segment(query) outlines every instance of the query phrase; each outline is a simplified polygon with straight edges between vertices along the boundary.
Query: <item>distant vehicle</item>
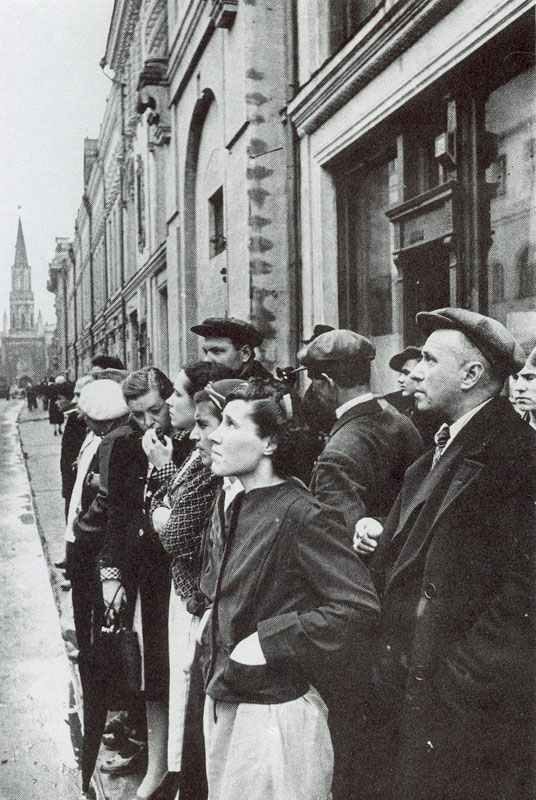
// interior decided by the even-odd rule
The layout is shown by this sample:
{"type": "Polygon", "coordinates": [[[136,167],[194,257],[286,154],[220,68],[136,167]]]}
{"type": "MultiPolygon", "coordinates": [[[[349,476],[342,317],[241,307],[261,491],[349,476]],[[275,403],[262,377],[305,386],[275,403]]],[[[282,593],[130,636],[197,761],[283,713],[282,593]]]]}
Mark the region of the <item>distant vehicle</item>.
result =
{"type": "Polygon", "coordinates": [[[10,393],[10,389],[8,379],[4,376],[0,376],[0,398],[9,399],[10,393]]]}

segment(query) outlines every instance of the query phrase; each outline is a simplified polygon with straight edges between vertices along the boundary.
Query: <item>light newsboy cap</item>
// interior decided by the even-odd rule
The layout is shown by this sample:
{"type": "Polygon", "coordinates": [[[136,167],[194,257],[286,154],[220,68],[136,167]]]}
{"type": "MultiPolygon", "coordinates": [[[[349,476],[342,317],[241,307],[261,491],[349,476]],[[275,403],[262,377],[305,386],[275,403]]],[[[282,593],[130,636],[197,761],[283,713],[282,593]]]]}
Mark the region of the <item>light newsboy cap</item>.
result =
{"type": "Polygon", "coordinates": [[[389,367],[395,371],[400,372],[408,360],[413,359],[421,360],[421,351],[419,348],[412,346],[408,346],[402,351],[392,356],[389,362],[389,367]]]}
{"type": "Polygon", "coordinates": [[[428,334],[435,330],[444,329],[459,330],[480,350],[492,367],[507,374],[517,373],[525,361],[525,355],[523,349],[510,332],[502,323],[494,319],[475,312],[464,309],[448,307],[428,312],[419,312],[416,316],[417,323],[423,332],[428,334]]]}
{"type": "Polygon", "coordinates": [[[94,380],[82,388],[78,404],[79,410],[95,421],[107,421],[119,418],[129,414],[129,409],[125,401],[120,384],[110,379],[94,380]]]}
{"type": "Polygon", "coordinates": [[[366,361],[372,361],[375,357],[375,349],[373,344],[366,338],[350,330],[340,329],[335,329],[320,335],[298,353],[299,362],[309,368],[321,367],[323,364],[336,362],[361,360],[366,361]]]}
{"type": "Polygon", "coordinates": [[[259,346],[263,340],[263,335],[249,322],[232,317],[221,318],[217,317],[205,319],[202,323],[192,326],[191,331],[196,334],[205,337],[232,338],[238,341],[242,344],[247,344],[253,347],[259,346]]]}

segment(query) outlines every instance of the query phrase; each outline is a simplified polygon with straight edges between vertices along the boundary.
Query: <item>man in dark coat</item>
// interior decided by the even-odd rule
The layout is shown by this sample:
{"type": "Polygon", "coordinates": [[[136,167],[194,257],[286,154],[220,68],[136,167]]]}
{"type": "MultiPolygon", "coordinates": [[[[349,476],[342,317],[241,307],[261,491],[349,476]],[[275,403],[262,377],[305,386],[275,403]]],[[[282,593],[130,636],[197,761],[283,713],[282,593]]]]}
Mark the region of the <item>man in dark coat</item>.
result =
{"type": "Polygon", "coordinates": [[[332,330],[317,337],[299,355],[301,363],[306,366],[317,398],[334,411],[336,418],[324,449],[317,460],[311,480],[311,489],[320,501],[343,512],[346,518],[348,537],[352,538],[356,522],[364,515],[384,519],[390,510],[400,487],[405,470],[422,452],[422,441],[413,423],[384,400],[375,398],[370,391],[370,365],[375,356],[374,346],[368,339],[350,330],[332,330]]]}
{"type": "Polygon", "coordinates": [[[262,378],[271,379],[272,377],[268,371],[255,357],[255,348],[261,345],[263,340],[263,334],[249,322],[232,317],[220,318],[215,317],[207,319],[191,328],[192,332],[204,338],[202,348],[205,356],[205,360],[219,363],[232,369],[236,377],[245,380],[252,378],[262,378]]]}
{"type": "Polygon", "coordinates": [[[376,766],[371,798],[404,800],[527,800],[534,795],[534,657],[534,556],[536,536],[536,436],[500,394],[507,375],[518,371],[524,354],[506,328],[496,321],[463,309],[447,308],[418,314],[417,320],[428,337],[412,377],[418,384],[415,394],[418,410],[438,413],[446,423],[436,435],[436,448],[423,455],[406,473],[401,492],[387,522],[371,567],[383,600],[383,619],[374,679],[376,725],[371,728],[369,753],[363,752],[363,760],[376,766]]]}
{"type": "MultiPolygon", "coordinates": [[[[331,330],[315,338],[297,357],[307,369],[315,395],[336,417],[324,449],[320,454],[314,467],[310,486],[311,490],[322,503],[343,514],[348,541],[352,541],[355,525],[362,517],[370,516],[382,519],[386,517],[397,495],[405,470],[422,452],[421,439],[412,422],[385,401],[374,397],[370,390],[370,370],[376,351],[369,340],[350,330],[331,330]]],[[[329,723],[334,747],[335,759],[333,800],[348,800],[355,762],[359,758],[355,728],[360,726],[362,703],[359,696],[362,680],[363,663],[349,672],[354,683],[344,691],[330,684],[319,687],[329,707],[329,723]]]]}

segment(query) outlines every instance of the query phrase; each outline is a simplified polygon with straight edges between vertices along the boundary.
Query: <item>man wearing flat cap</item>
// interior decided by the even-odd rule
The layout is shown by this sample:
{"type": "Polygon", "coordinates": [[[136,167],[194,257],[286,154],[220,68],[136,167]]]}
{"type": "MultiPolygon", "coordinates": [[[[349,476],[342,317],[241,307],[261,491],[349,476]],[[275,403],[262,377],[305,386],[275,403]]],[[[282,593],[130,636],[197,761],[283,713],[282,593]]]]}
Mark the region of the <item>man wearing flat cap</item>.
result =
{"type": "Polygon", "coordinates": [[[433,436],[437,427],[437,421],[433,415],[429,414],[423,415],[416,410],[414,394],[417,384],[411,374],[421,357],[421,349],[414,346],[407,346],[404,350],[392,356],[389,362],[389,367],[398,374],[397,382],[399,386],[399,391],[385,395],[385,399],[410,418],[419,432],[426,448],[433,444],[433,436]]]}
{"type": "Polygon", "coordinates": [[[255,347],[259,347],[263,340],[262,334],[249,322],[232,317],[218,318],[206,318],[203,322],[192,327],[190,331],[204,338],[202,348],[206,360],[226,366],[233,370],[237,378],[245,380],[252,378],[272,378],[270,374],[260,362],[255,357],[255,347]]]}
{"type": "Polygon", "coordinates": [[[480,314],[455,307],[417,314],[417,322],[427,338],[422,348],[422,360],[412,369],[417,409],[438,414],[445,421],[436,435],[436,445],[407,470],[399,496],[387,520],[371,568],[382,596],[383,614],[372,693],[376,701],[376,724],[371,726],[370,752],[362,757],[376,771],[362,797],[386,800],[527,800],[534,795],[534,576],[536,473],[536,435],[500,394],[506,378],[519,370],[525,354],[504,325],[480,314]]]}
{"type": "MultiPolygon", "coordinates": [[[[298,359],[307,367],[315,398],[336,416],[327,441],[314,466],[310,488],[321,502],[344,514],[348,541],[350,547],[356,522],[365,515],[384,519],[392,506],[406,469],[422,451],[420,436],[411,421],[382,399],[375,399],[370,390],[371,363],[375,356],[374,346],[368,339],[352,331],[339,329],[323,333],[298,354],[298,359]]],[[[339,687],[329,685],[329,677],[327,686],[319,687],[327,702],[335,756],[333,800],[346,800],[356,758],[355,748],[355,734],[360,704],[352,690],[342,694],[339,687]]],[[[361,683],[363,664],[353,672],[357,684],[361,683]]]]}
{"type": "Polygon", "coordinates": [[[370,391],[370,377],[371,363],[375,356],[374,346],[368,339],[352,331],[339,329],[327,332],[315,338],[298,356],[302,364],[307,367],[316,398],[334,412],[336,418],[324,449],[318,458],[311,481],[311,490],[323,502],[344,512],[350,541],[352,537],[355,524],[362,516],[385,517],[393,504],[405,470],[421,452],[420,437],[412,423],[384,400],[376,399],[370,391]]]}

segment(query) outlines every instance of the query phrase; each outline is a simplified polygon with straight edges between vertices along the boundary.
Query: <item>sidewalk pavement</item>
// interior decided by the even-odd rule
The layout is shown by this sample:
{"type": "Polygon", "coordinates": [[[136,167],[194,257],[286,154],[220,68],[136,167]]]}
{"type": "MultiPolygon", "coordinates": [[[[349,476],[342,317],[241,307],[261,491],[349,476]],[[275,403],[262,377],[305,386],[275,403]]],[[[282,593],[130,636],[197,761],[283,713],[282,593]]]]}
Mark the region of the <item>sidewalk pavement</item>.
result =
{"type": "MultiPolygon", "coordinates": [[[[49,574],[67,656],[74,650],[74,627],[70,592],[61,588],[65,582],[62,573],[53,566],[54,562],[62,560],[65,548],[64,541],[65,520],[64,515],[64,502],[61,492],[60,458],[61,436],[55,438],[46,413],[40,409],[30,411],[24,406],[19,416],[19,434],[32,492],[43,550],[48,566],[49,574]]],[[[102,747],[93,782],[99,800],[132,800],[142,776],[112,777],[100,772],[99,765],[114,754],[102,747]]],[[[69,718],[72,736],[80,729],[81,689],[76,663],[69,660],[72,669],[75,701],[69,718]]]]}

